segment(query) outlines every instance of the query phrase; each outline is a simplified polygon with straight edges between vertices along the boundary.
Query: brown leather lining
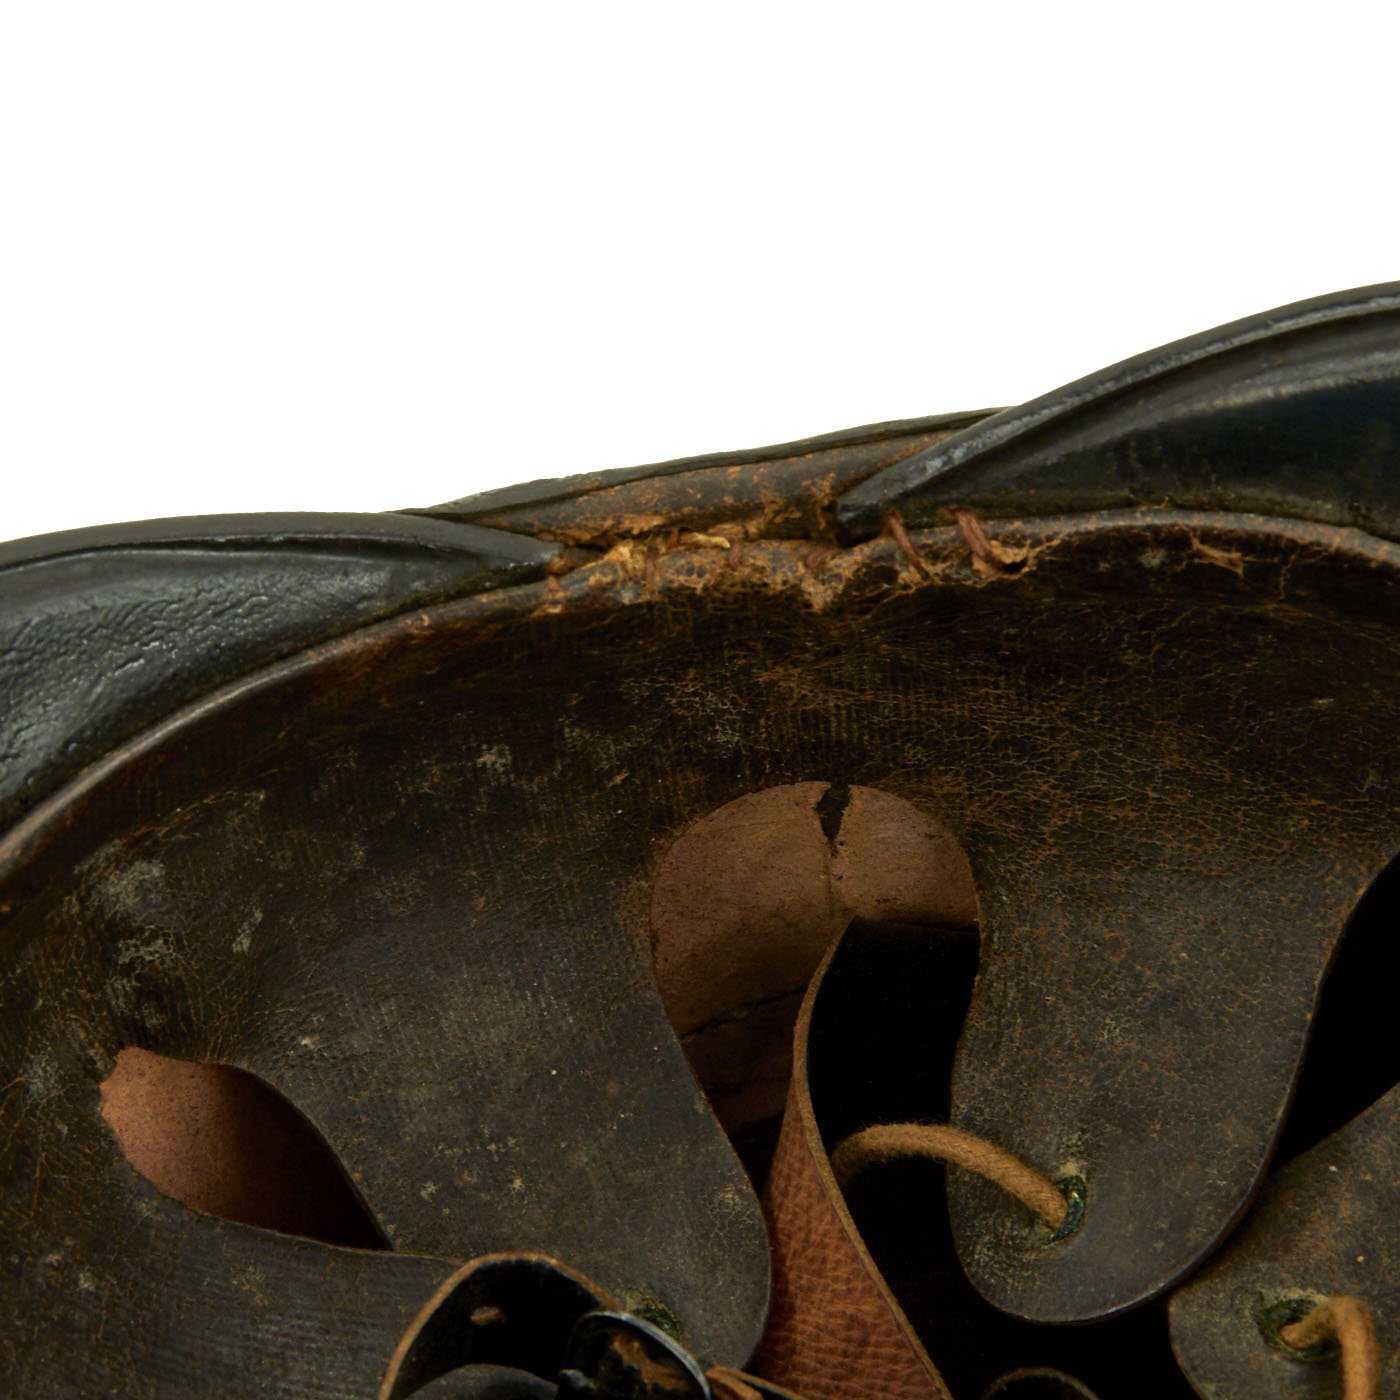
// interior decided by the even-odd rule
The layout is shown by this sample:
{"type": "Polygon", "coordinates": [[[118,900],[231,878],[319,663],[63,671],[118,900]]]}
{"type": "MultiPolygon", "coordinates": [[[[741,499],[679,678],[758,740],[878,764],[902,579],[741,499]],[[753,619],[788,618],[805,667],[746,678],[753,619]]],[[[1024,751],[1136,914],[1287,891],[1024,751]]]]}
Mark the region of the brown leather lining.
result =
{"type": "Polygon", "coordinates": [[[352,1247],[381,1248],[384,1242],[323,1138],[292,1104],[265,1082],[238,1067],[181,1060],[130,1046],[118,1054],[110,1076],[101,1085],[102,1112],[132,1166],[167,1195],[195,1209],[229,1220],[352,1247]]]}
{"type": "Polygon", "coordinates": [[[825,953],[854,917],[958,926],[976,922],[976,899],[966,855],[946,827],[902,798],[874,788],[807,782],[753,792],[695,822],[670,848],[660,865],[653,888],[651,923],[657,980],[665,1007],[724,1126],[731,1132],[783,1111],[792,1060],[792,1034],[803,990],[825,953]]]}

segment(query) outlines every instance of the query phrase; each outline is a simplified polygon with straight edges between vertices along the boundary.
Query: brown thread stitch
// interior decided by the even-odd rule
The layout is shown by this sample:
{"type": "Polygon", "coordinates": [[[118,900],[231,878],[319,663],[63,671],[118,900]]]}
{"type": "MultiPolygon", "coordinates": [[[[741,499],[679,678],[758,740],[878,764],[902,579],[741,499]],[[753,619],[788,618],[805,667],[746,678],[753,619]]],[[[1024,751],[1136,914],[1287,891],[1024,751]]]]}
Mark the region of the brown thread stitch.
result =
{"type": "Polygon", "coordinates": [[[1025,551],[1007,548],[990,539],[980,519],[971,510],[959,509],[953,512],[956,523],[973,558],[974,569],[986,575],[1000,575],[1012,571],[1024,562],[1025,551]]]}
{"type": "Polygon", "coordinates": [[[932,571],[915,549],[898,512],[890,510],[885,517],[885,526],[896,546],[919,576],[929,577],[932,571]]]}

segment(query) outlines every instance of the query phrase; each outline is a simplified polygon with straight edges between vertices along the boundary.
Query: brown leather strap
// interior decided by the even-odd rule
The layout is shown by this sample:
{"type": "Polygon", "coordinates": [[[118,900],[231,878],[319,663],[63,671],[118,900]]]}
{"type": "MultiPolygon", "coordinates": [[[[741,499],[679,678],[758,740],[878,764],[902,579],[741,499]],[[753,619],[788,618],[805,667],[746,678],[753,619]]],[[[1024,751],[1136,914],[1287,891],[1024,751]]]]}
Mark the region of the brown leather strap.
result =
{"type": "Polygon", "coordinates": [[[813,1005],[832,954],[828,954],[809,989],[796,1025],[794,1071],[786,1113],[765,1194],[773,1256],[773,1297],[768,1327],[755,1360],[756,1372],[813,1400],[865,1400],[876,1395],[892,1400],[952,1400],[948,1391],[863,1245],[832,1173],[816,1123],[807,1083],[807,1043],[813,1005]]]}

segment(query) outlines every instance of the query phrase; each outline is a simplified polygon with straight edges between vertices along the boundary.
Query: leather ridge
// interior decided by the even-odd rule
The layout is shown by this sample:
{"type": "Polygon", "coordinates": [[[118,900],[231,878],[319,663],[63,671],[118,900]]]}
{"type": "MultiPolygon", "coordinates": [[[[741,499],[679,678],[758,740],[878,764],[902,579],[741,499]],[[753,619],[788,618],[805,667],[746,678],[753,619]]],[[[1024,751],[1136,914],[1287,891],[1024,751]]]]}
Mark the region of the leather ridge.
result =
{"type": "Polygon", "coordinates": [[[865,538],[879,531],[890,510],[914,528],[946,521],[953,508],[968,508],[993,518],[1016,518],[1128,507],[1166,507],[1241,511],[1353,526],[1390,539],[1400,538],[1400,474],[1393,469],[1400,442],[1400,283],[1388,283],[1288,305],[1136,356],[1014,408],[994,414],[849,489],[837,504],[836,515],[845,539],[865,538]]]}
{"type": "Polygon", "coordinates": [[[393,515],[283,514],[179,518],[71,531],[0,544],[0,829],[101,755],[190,700],[273,660],[413,607],[538,577],[558,551],[552,544],[473,526],[393,515]]]}

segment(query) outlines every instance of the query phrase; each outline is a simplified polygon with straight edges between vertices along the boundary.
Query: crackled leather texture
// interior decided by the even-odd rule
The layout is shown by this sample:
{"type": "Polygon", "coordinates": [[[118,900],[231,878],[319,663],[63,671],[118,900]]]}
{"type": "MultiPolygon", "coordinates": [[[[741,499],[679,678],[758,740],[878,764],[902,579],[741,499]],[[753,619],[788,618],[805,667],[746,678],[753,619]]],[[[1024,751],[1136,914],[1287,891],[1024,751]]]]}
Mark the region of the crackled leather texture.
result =
{"type": "MultiPolygon", "coordinates": [[[[646,896],[655,862],[682,829],[745,791],[828,776],[885,788],[939,816],[967,849],[983,905],[983,964],[955,1079],[954,1117],[1054,1171],[1071,1154],[1090,1186],[1087,1224],[1062,1250],[1027,1253],[1019,1220],[993,1188],[953,1181],[954,1224],[994,1292],[1003,1272],[1046,1313],[1110,1309],[1170,1284],[1213,1248],[1255,1188],[1294,1078],[1316,992],[1346,909],[1400,841],[1400,814],[1380,724],[1400,677],[1393,617],[1395,548],[1276,523],[1176,514],[1165,520],[1052,521],[1025,537],[1036,563],[1014,577],[983,581],[955,530],[916,537],[931,576],[917,578],[889,540],[858,547],[814,575],[800,545],[757,544],[737,571],[712,550],[676,551],[649,577],[624,561],[445,606],[320,649],[204,704],[14,831],[0,848],[7,941],[3,1020],[8,1156],[5,1228],[32,1262],[74,1238],[92,1289],[34,1263],[23,1266],[12,1339],[61,1306],[91,1313],[149,1305],[121,1284],[168,1248],[154,1225],[114,1255],[112,1220],[166,1208],[129,1170],[96,1118],[97,1084],[122,1044],[243,1065],[279,1087],[325,1133],[386,1234],[402,1248],[463,1255],[523,1246],[561,1257],[625,1299],[653,1295],[679,1316],[705,1360],[743,1363],[763,1314],[766,1248],[756,1206],[667,1029],[648,964],[646,896]],[[1181,1163],[1198,1155],[1214,1167],[1183,1193],[1181,1163]]],[[[72,1355],[39,1343],[24,1363],[61,1376],[72,1355]]],[[[207,1224],[181,1218],[182,1234],[198,1242],[207,1224]]]]}
{"type": "Polygon", "coordinates": [[[582,1272],[628,1307],[666,1316],[704,1365],[743,1366],[764,1329],[769,1249],[757,1196],[691,1073],[657,990],[649,914],[664,855],[699,821],[753,792],[804,784],[887,793],[957,838],[977,885],[982,960],[952,1074],[951,1118],[1057,1176],[1071,1170],[1088,1184],[1083,1227],[1047,1248],[994,1187],[956,1173],[948,1184],[952,1236],[969,1279],[991,1304],[1032,1322],[1099,1320],[1164,1294],[1221,1248],[1263,1181],[1299,1072],[1319,991],[1351,908],[1400,845],[1393,701],[1400,688],[1400,547],[1388,539],[1393,288],[1289,310],[1143,359],[1016,417],[904,425],[639,479],[594,482],[345,526],[172,528],[0,554],[11,714],[0,858],[0,1225],[9,1286],[0,1318],[0,1354],[17,1389],[49,1395],[374,1396],[407,1326],[461,1261],[489,1252],[535,1250],[582,1272]],[[239,1067],[277,1089],[327,1141],[389,1251],[332,1247],[199,1214],[164,1197],[127,1162],[100,1112],[101,1085],[124,1048],[239,1067]],[[1011,451],[1054,441],[1071,421],[1102,446],[1007,468],[1011,451]],[[1123,478],[1118,461],[1168,465],[1168,475],[1123,478]],[[819,486],[794,486],[807,456],[822,459],[819,486]]]}
{"type": "Polygon", "coordinates": [[[83,530],[0,544],[0,823],[8,824],[60,782],[177,707],[214,687],[311,643],[420,604],[539,574],[555,552],[548,544],[478,528],[386,515],[307,515],[196,517],[83,530]]]}

